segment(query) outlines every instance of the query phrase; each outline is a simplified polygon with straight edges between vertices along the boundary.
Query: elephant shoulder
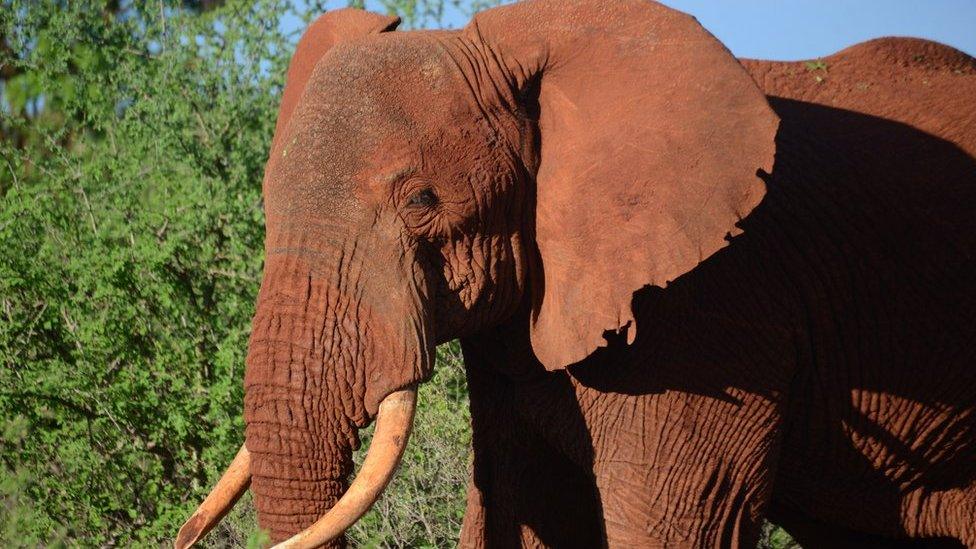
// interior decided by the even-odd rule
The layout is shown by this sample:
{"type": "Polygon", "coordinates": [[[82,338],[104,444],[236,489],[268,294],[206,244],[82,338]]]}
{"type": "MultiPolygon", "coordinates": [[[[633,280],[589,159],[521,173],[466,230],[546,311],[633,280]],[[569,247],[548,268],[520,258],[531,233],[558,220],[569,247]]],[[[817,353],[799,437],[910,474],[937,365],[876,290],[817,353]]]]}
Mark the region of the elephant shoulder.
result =
{"type": "Polygon", "coordinates": [[[742,64],[766,95],[818,104],[833,108],[848,110],[906,124],[953,143],[976,158],[976,100],[976,58],[949,46],[928,40],[902,37],[884,37],[856,44],[823,58],[792,62],[743,59],[742,64]]]}

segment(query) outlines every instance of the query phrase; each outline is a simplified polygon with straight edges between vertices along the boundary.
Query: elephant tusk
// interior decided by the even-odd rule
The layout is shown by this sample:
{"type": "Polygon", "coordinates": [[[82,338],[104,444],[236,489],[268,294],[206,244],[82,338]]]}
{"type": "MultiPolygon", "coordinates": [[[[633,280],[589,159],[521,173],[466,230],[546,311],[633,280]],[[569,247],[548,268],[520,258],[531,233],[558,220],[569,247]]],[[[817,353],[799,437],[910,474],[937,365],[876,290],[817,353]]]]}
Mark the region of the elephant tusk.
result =
{"type": "Polygon", "coordinates": [[[277,545],[272,549],[284,549],[315,548],[338,537],[364,515],[379,497],[391,479],[401,459],[412,428],[416,404],[416,386],[391,393],[380,403],[373,438],[362,466],[346,492],[330,510],[307,529],[277,545]]]}
{"type": "Polygon", "coordinates": [[[239,451],[217,484],[196,511],[181,528],[174,544],[175,549],[185,549],[191,546],[213,528],[233,506],[239,498],[247,489],[251,481],[250,468],[250,454],[243,444],[239,451]]]}

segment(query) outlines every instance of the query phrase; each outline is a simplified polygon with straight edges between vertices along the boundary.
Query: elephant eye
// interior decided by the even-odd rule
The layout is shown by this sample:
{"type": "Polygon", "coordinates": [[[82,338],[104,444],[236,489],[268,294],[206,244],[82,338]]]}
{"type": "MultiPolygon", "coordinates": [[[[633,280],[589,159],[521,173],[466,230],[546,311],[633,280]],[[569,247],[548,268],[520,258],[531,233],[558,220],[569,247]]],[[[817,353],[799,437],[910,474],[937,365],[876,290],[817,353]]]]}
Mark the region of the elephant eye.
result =
{"type": "Polygon", "coordinates": [[[418,207],[430,207],[436,204],[438,200],[437,197],[431,189],[425,189],[416,193],[409,199],[408,204],[409,206],[418,207]]]}

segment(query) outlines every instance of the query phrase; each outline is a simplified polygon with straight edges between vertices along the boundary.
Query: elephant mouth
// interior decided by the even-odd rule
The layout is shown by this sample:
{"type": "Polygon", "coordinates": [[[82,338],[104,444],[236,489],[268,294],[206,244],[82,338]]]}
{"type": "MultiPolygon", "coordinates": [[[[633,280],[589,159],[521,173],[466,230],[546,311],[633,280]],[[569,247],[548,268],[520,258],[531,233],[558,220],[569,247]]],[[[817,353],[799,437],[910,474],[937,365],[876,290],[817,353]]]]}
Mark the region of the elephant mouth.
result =
{"type": "MultiPolygon", "coordinates": [[[[339,537],[368,511],[379,497],[393,476],[400,462],[412,428],[416,405],[417,389],[413,386],[389,394],[382,400],[377,413],[374,435],[363,464],[345,493],[331,509],[308,528],[279,544],[275,548],[308,548],[317,547],[339,537]]],[[[250,453],[243,445],[224,474],[202,504],[180,529],[175,544],[176,549],[188,548],[214,527],[233,506],[250,484],[250,453]]]]}

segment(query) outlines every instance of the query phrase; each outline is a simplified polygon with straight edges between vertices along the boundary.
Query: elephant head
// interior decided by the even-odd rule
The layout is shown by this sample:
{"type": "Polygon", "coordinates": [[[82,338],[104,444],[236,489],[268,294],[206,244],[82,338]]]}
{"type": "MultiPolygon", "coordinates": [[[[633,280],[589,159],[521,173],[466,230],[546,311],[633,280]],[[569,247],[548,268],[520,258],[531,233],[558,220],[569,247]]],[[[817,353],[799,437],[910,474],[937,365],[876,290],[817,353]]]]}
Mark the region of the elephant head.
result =
{"type": "Polygon", "coordinates": [[[246,448],[182,532],[179,544],[189,544],[213,525],[251,481],[260,523],[277,541],[302,532],[291,541],[314,545],[335,539],[368,508],[391,476],[409,432],[415,387],[431,374],[434,345],[524,315],[534,350],[544,368],[556,371],[581,360],[604,343],[605,332],[635,334],[631,295],[647,284],[663,286],[719,249],[765,193],[757,170],[771,171],[777,120],[760,91],[730,53],[689,16],[643,0],[532,0],[483,12],[459,31],[392,32],[396,19],[345,9],[322,16],[305,34],[293,59],[263,182],[267,223],[265,272],[254,319],[245,378],[246,448]],[[366,465],[346,492],[357,430],[376,418],[378,426],[366,465]]]}

